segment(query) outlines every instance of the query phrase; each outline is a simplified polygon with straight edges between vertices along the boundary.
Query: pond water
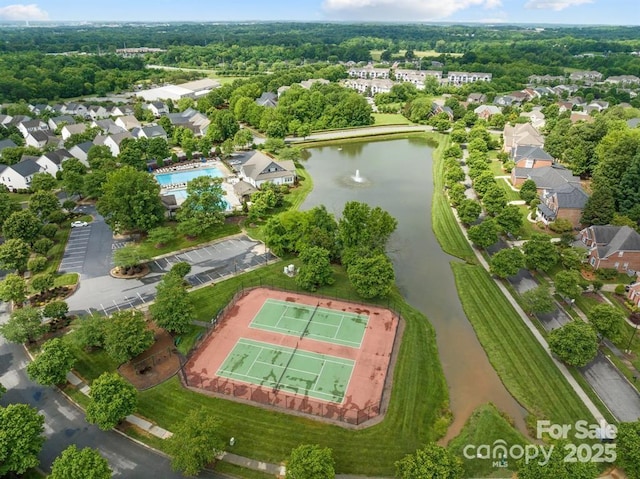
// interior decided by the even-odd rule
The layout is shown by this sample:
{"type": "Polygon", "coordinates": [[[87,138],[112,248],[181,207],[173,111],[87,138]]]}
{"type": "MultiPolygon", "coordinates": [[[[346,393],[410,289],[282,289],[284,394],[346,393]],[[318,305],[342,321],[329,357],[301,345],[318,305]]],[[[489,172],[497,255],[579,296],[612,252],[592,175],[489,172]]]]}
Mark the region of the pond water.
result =
{"type": "Polygon", "coordinates": [[[346,201],[358,201],[383,208],[398,220],[398,228],[390,240],[388,251],[394,264],[398,286],[408,302],[426,315],[436,330],[440,358],[450,393],[450,407],[455,417],[444,441],[457,435],[472,411],[481,404],[491,402],[514,419],[519,430],[526,431],[524,420],[526,412],[507,391],[489,361],[464,313],[457,294],[450,262],[459,260],[443,252],[433,233],[431,225],[431,203],[433,191],[432,149],[426,139],[414,138],[390,141],[347,143],[340,146],[312,148],[304,165],[314,181],[314,188],[301,208],[306,209],[323,204],[338,217],[346,201]]]}

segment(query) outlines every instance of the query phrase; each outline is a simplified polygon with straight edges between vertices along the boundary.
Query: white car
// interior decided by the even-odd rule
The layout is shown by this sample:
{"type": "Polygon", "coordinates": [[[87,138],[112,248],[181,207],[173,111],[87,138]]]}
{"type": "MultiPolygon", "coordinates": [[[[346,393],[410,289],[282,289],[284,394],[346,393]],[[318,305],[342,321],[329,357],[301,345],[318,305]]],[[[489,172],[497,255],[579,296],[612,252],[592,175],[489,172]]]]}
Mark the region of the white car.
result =
{"type": "Polygon", "coordinates": [[[83,227],[88,226],[88,223],[85,221],[75,221],[71,223],[71,227],[74,228],[83,227]]]}

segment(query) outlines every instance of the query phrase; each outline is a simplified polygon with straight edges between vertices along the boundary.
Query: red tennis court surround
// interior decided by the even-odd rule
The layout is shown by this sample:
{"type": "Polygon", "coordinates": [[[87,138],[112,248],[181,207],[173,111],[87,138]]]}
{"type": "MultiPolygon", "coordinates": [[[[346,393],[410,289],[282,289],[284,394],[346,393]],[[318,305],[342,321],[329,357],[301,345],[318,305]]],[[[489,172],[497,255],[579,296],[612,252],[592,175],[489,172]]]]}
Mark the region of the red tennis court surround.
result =
{"type": "MultiPolygon", "coordinates": [[[[216,328],[199,346],[184,368],[184,376],[188,386],[243,399],[353,424],[360,424],[380,414],[383,393],[392,355],[399,318],[388,309],[349,302],[263,288],[255,288],[236,296],[226,309],[216,328]],[[274,385],[274,381],[249,378],[245,380],[242,374],[229,374],[228,368],[237,360],[242,361],[242,347],[238,348],[239,341],[243,343],[259,342],[282,350],[288,354],[306,355],[313,354],[326,358],[342,359],[353,361],[353,368],[347,384],[335,385],[345,390],[340,402],[318,399],[318,394],[307,394],[286,385],[286,379],[274,385]],[[251,324],[258,314],[264,319],[266,304],[290,304],[294,311],[296,305],[305,306],[317,311],[324,311],[310,318],[311,323],[331,316],[331,311],[335,311],[337,317],[367,319],[362,342],[340,342],[341,331],[345,333],[347,329],[336,328],[336,334],[326,336],[280,332],[278,328],[264,329],[251,324]]],[[[283,376],[296,375],[296,369],[292,367],[292,372],[283,376]]]]}

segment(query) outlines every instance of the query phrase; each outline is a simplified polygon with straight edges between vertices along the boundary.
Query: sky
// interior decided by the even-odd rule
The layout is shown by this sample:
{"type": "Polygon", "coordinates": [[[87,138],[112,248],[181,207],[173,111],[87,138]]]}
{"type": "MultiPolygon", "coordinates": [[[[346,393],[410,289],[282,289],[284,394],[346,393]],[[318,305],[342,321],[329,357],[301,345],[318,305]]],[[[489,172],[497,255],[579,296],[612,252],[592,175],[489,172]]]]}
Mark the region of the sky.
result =
{"type": "Polygon", "coordinates": [[[89,0],[42,0],[37,3],[18,3],[0,0],[0,20],[25,21],[99,21],[163,22],[194,21],[206,22],[227,21],[265,21],[280,20],[305,21],[461,22],[502,23],[640,25],[640,5],[637,0],[152,0],[111,0],[104,2],[89,0]]]}

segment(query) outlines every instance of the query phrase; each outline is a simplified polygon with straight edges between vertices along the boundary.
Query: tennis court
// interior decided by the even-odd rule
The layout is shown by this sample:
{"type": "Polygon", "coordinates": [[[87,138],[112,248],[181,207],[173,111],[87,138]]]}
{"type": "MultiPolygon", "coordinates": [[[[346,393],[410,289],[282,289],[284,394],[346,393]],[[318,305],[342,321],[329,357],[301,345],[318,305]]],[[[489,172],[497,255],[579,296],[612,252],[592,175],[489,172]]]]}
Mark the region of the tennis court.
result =
{"type": "Polygon", "coordinates": [[[285,390],[298,394],[336,403],[342,403],[351,377],[355,362],[351,360],[278,345],[240,338],[217,371],[218,376],[278,390],[285,390]]]}
{"type": "Polygon", "coordinates": [[[369,319],[367,315],[335,310],[268,298],[262,306],[251,322],[250,327],[294,336],[303,337],[350,347],[360,348],[369,319]]]}

